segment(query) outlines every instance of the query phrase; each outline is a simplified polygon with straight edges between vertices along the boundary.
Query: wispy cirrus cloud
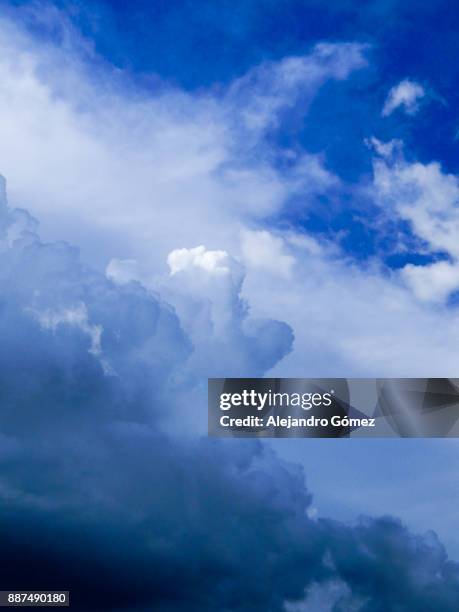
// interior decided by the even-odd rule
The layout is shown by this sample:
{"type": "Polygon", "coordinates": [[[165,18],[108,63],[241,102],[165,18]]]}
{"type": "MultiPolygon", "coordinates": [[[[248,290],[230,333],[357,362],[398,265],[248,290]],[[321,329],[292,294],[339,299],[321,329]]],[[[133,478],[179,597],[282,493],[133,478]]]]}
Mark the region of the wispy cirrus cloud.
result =
{"type": "Polygon", "coordinates": [[[172,249],[204,244],[210,249],[235,250],[241,223],[275,214],[295,194],[309,192],[311,200],[337,182],[318,155],[273,147],[265,137],[275,130],[287,109],[302,108],[302,114],[317,91],[326,81],[343,79],[365,65],[365,48],[357,44],[325,44],[314,47],[309,55],[264,63],[226,86],[191,94],[158,80],[148,92],[131,83],[128,76],[96,62],[89,46],[84,46],[62,14],[55,11],[48,15],[63,42],[52,45],[37,41],[11,19],[1,16],[0,111],[0,169],[8,177],[11,200],[27,207],[41,219],[44,237],[65,238],[79,244],[88,257],[105,267],[111,258],[136,259],[151,271],[158,271],[172,249]]]}

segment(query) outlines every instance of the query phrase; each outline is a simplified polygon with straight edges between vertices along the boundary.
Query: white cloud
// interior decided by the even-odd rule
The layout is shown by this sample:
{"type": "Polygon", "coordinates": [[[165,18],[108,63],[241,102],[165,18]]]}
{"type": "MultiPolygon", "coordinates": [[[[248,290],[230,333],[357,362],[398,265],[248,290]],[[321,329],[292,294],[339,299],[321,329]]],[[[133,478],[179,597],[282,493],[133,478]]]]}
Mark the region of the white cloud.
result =
{"type": "Polygon", "coordinates": [[[305,370],[312,376],[343,376],[437,376],[454,375],[457,363],[457,346],[459,342],[459,312],[441,304],[459,285],[459,219],[458,215],[459,187],[457,176],[444,173],[438,164],[409,163],[402,157],[401,142],[381,143],[377,142],[372,195],[391,219],[403,219],[409,223],[413,232],[421,241],[425,251],[447,251],[451,262],[439,262],[425,266],[406,266],[400,273],[383,271],[375,262],[362,268],[348,261],[336,246],[318,245],[305,234],[299,239],[288,230],[276,236],[289,245],[288,252],[296,261],[293,279],[280,275],[273,281],[272,270],[251,264],[247,258],[248,271],[243,286],[243,295],[251,305],[253,315],[281,318],[291,326],[295,333],[294,350],[270,373],[287,376],[302,376],[305,370]],[[303,239],[312,241],[312,247],[304,250],[303,239]]]}
{"type": "Polygon", "coordinates": [[[189,370],[196,376],[206,378],[210,376],[245,376],[249,373],[259,375],[270,367],[290,350],[293,339],[292,331],[288,325],[269,316],[263,317],[252,316],[249,304],[242,297],[241,292],[246,270],[244,266],[224,251],[207,250],[203,245],[192,249],[176,249],[167,257],[171,273],[156,282],[163,298],[172,305],[179,316],[181,324],[193,343],[194,351],[189,364],[189,370]]]}
{"type": "MultiPolygon", "coordinates": [[[[178,312],[202,359],[202,371],[218,362],[233,367],[244,343],[247,349],[238,367],[250,371],[248,334],[256,319],[285,321],[295,330],[295,350],[276,370],[287,375],[310,373],[401,375],[400,364],[407,373],[432,375],[432,368],[452,369],[456,360],[455,313],[448,311],[438,324],[438,312],[420,303],[397,276],[387,278],[377,268],[359,270],[348,263],[339,253],[309,236],[266,229],[265,219],[283,207],[292,195],[303,194],[305,207],[317,195],[341,187],[320,156],[282,150],[289,159],[287,164],[277,164],[279,151],[271,148],[264,136],[278,125],[285,111],[293,104],[305,109],[321,85],[329,79],[342,79],[365,64],[361,45],[320,45],[304,58],[291,58],[257,67],[218,93],[212,90],[191,94],[161,84],[155,93],[137,91],[123,83],[123,77],[104,70],[89,77],[83,61],[70,43],[60,50],[34,42],[4,18],[0,22],[0,169],[9,178],[12,202],[29,209],[41,219],[44,238],[63,238],[81,246],[84,257],[107,269],[108,276],[120,284],[136,277],[158,291],[178,312]],[[173,253],[173,275],[164,274],[168,255],[173,253]],[[196,245],[206,245],[205,251],[193,254],[196,245]],[[239,256],[245,265],[245,272],[237,262],[239,256]]],[[[444,174],[437,164],[411,164],[382,157],[375,164],[375,188],[380,204],[411,223],[416,234],[435,249],[447,249],[453,260],[458,252],[456,210],[457,178],[444,174]]],[[[397,158],[397,146],[391,146],[390,158],[397,158]]]]}
{"type": "Polygon", "coordinates": [[[403,219],[409,222],[413,229],[414,233],[427,242],[432,250],[443,250],[455,257],[459,256],[459,179],[454,175],[444,173],[438,163],[434,162],[423,164],[418,162],[408,163],[401,159],[393,161],[384,158],[375,160],[374,169],[374,177],[376,192],[382,205],[391,206],[392,210],[403,219]]]}
{"type": "Polygon", "coordinates": [[[41,232],[45,239],[65,239],[80,246],[84,256],[104,269],[111,259],[133,259],[157,273],[164,265],[168,253],[179,245],[205,244],[212,250],[236,251],[241,224],[277,213],[294,194],[303,194],[305,206],[315,193],[322,193],[337,180],[327,171],[320,156],[289,152],[289,163],[282,166],[275,161],[280,152],[272,149],[264,135],[277,126],[284,110],[296,106],[307,112],[307,103],[328,79],[343,79],[365,64],[363,47],[355,44],[317,45],[308,56],[288,58],[256,67],[221,91],[207,90],[194,95],[160,82],[154,92],[139,90],[109,67],[87,69],[84,56],[91,53],[55,12],[46,19],[57,19],[56,28],[62,28],[64,44],[59,48],[37,42],[4,17],[0,17],[0,172],[8,178],[11,204],[27,208],[42,221],[41,232]]]}
{"type": "Polygon", "coordinates": [[[186,248],[173,250],[168,256],[167,260],[170,270],[171,275],[192,268],[199,268],[207,272],[212,275],[223,275],[230,274],[230,270],[231,264],[229,256],[227,252],[220,250],[206,250],[205,246],[201,245],[191,249],[186,248]]]}
{"type": "Polygon", "coordinates": [[[231,85],[229,92],[229,98],[234,105],[241,105],[242,110],[241,117],[246,128],[252,132],[262,131],[278,122],[281,111],[292,106],[292,102],[300,97],[303,104],[308,104],[320,86],[328,79],[342,80],[347,78],[351,72],[366,65],[364,56],[365,46],[352,43],[331,44],[321,43],[315,46],[313,53],[308,56],[287,57],[278,62],[266,62],[250,71],[231,85]]]}
{"type": "MultiPolygon", "coordinates": [[[[244,271],[236,259],[241,255],[241,231],[247,226],[256,232],[258,222],[282,209],[292,196],[301,194],[304,206],[340,183],[327,169],[321,156],[273,147],[265,137],[280,124],[283,113],[294,106],[306,114],[308,105],[321,86],[331,79],[342,80],[365,65],[364,47],[357,44],[320,44],[309,55],[260,64],[223,89],[190,94],[162,82],[154,93],[139,90],[107,67],[87,69],[84,57],[93,53],[56,14],[48,15],[65,34],[63,47],[39,43],[2,16],[0,20],[0,172],[8,176],[11,203],[28,209],[41,220],[41,235],[46,239],[64,239],[81,247],[84,258],[104,269],[108,277],[120,286],[135,278],[157,291],[174,306],[196,349],[195,372],[219,366],[221,372],[261,372],[289,349],[292,333],[272,316],[255,317],[241,295],[244,271]],[[172,275],[163,274],[168,260],[172,275]]],[[[280,259],[275,263],[280,274],[292,274],[293,259],[279,237],[268,238],[262,233],[254,235],[260,248],[279,247],[280,259]]],[[[261,261],[252,245],[247,266],[259,267],[261,261]]]]}
{"type": "MultiPolygon", "coordinates": [[[[459,321],[456,311],[418,301],[423,290],[404,286],[399,277],[385,275],[377,267],[360,269],[350,264],[338,250],[305,234],[265,230],[265,218],[281,209],[292,195],[301,194],[306,208],[314,196],[340,186],[319,155],[282,151],[289,163],[280,168],[263,135],[281,123],[284,113],[292,104],[305,109],[321,85],[329,79],[342,79],[365,63],[360,45],[321,45],[305,58],[290,58],[254,69],[223,91],[191,94],[160,84],[155,92],[141,92],[125,86],[122,76],[104,70],[89,77],[71,34],[62,50],[37,44],[5,19],[0,20],[0,171],[8,175],[14,204],[29,208],[42,220],[44,237],[70,240],[82,247],[84,258],[100,264],[115,283],[75,269],[72,249],[43,246],[11,271],[16,296],[34,301],[33,288],[41,286],[40,313],[51,307],[68,323],[56,324],[56,345],[67,328],[80,330],[61,314],[89,295],[90,318],[79,318],[91,349],[93,326],[103,325],[112,361],[127,395],[112,394],[122,404],[133,395],[129,382],[143,380],[149,385],[142,397],[153,395],[159,406],[166,395],[179,404],[178,392],[157,395],[169,381],[192,373],[195,383],[213,375],[261,375],[287,353],[293,340],[290,325],[295,335],[294,351],[271,371],[283,376],[456,376],[459,321]],[[122,286],[132,279],[140,279],[161,293],[180,316],[179,323],[172,309],[137,285],[122,286]],[[166,268],[167,254],[185,248],[185,264],[178,257],[172,275],[157,276],[166,268]],[[207,245],[201,256],[189,255],[198,244],[207,245]],[[245,253],[245,272],[233,258],[245,253]],[[253,244],[239,243],[245,228],[253,244]],[[183,329],[191,340],[193,351],[190,359],[183,329]],[[213,273],[218,268],[228,268],[230,273],[213,273]],[[56,265],[61,275],[52,274],[56,265]]],[[[439,165],[411,165],[382,159],[374,174],[381,204],[409,221],[434,249],[439,244],[456,254],[455,210],[456,179],[441,172],[439,165]]],[[[172,428],[194,428],[203,414],[203,395],[189,395],[187,386],[185,406],[192,415],[173,419],[172,428]]],[[[32,218],[16,210],[17,225],[8,238],[9,245],[34,227],[32,218]]],[[[6,317],[3,333],[21,341],[21,325],[11,328],[6,317]]],[[[39,353],[29,371],[38,378],[43,355],[39,353]]],[[[398,146],[381,145],[379,153],[396,156],[398,146]]],[[[72,362],[73,344],[68,352],[58,353],[59,362],[72,362]]],[[[19,370],[8,359],[7,373],[19,370]]],[[[28,335],[23,346],[35,348],[28,335]]],[[[87,369],[76,382],[86,383],[87,369]]]]}
{"type": "Polygon", "coordinates": [[[388,116],[394,112],[397,108],[402,107],[408,115],[413,115],[419,110],[419,100],[425,97],[426,93],[424,88],[418,83],[409,79],[405,79],[392,88],[389,92],[382,111],[382,116],[388,116]]]}
{"type": "Polygon", "coordinates": [[[326,252],[301,258],[297,253],[294,282],[278,276],[274,284],[272,274],[259,270],[248,270],[242,294],[250,303],[253,316],[279,318],[291,326],[295,334],[294,350],[268,374],[288,376],[328,376],[380,377],[385,376],[453,376],[457,368],[457,346],[459,342],[459,315],[456,310],[421,302],[395,275],[387,276],[377,267],[360,269],[336,254],[326,252]]]}
{"type": "Polygon", "coordinates": [[[446,298],[450,292],[459,287],[459,279],[457,273],[459,262],[459,180],[457,176],[444,172],[438,163],[407,162],[402,155],[400,143],[394,146],[373,141],[378,155],[374,161],[374,194],[381,207],[407,222],[416,236],[425,243],[427,250],[447,253],[453,263],[440,262],[426,266],[406,266],[401,275],[420,299],[440,301],[446,298]]]}
{"type": "MultiPolygon", "coordinates": [[[[322,44],[314,47],[309,55],[261,64],[222,89],[189,93],[160,82],[154,92],[140,90],[107,66],[97,68],[90,50],[56,11],[45,15],[63,34],[61,47],[38,42],[5,17],[0,18],[0,172],[8,177],[11,203],[28,209],[41,220],[41,234],[45,240],[64,239],[81,247],[83,257],[107,272],[106,276],[122,289],[131,280],[140,280],[172,305],[195,349],[187,371],[197,377],[213,374],[261,374],[290,349],[293,331],[274,316],[255,316],[241,293],[245,271],[237,259],[241,254],[241,230],[250,226],[255,233],[259,222],[281,210],[293,195],[301,194],[304,207],[340,182],[326,168],[322,156],[273,147],[266,136],[280,124],[283,113],[294,106],[303,114],[321,86],[329,80],[342,80],[365,65],[364,47],[357,44],[322,44]],[[168,261],[171,274],[164,273],[168,261]]],[[[259,249],[278,248],[277,270],[283,275],[293,273],[293,260],[281,238],[262,233],[254,234],[259,249]]],[[[251,246],[248,265],[257,269],[262,261],[251,246]]]]}
{"type": "Polygon", "coordinates": [[[241,246],[243,258],[247,265],[252,268],[261,268],[271,272],[276,275],[290,277],[296,259],[286,251],[285,243],[283,239],[272,234],[266,230],[256,231],[243,230],[241,238],[241,246]]]}
{"type": "Polygon", "coordinates": [[[459,287],[459,263],[452,263],[445,261],[442,261],[431,264],[422,266],[409,264],[404,267],[402,271],[402,276],[418,298],[422,300],[434,302],[442,302],[448,298],[449,294],[459,287]]]}

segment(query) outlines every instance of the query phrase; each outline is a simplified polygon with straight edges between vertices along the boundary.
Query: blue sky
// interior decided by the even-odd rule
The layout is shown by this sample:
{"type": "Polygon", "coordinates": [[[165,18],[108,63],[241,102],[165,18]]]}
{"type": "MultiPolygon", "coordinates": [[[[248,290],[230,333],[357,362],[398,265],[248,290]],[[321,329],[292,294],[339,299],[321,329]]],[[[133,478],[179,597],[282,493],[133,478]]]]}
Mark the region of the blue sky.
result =
{"type": "Polygon", "coordinates": [[[57,571],[59,585],[71,584],[82,609],[86,592],[95,595],[94,609],[121,609],[281,611],[294,612],[420,610],[456,610],[459,599],[458,566],[447,558],[459,559],[456,523],[458,458],[456,440],[276,440],[263,446],[253,441],[209,441],[206,437],[206,381],[209,376],[363,377],[457,376],[459,332],[459,191],[458,46],[459,10],[456,3],[269,1],[244,2],[3,2],[0,11],[0,170],[8,187],[0,202],[0,293],[1,500],[3,555],[19,550],[7,578],[21,589],[20,560],[27,557],[35,589],[57,571]],[[92,560],[80,577],[76,568],[84,558],[92,560]],[[271,590],[273,574],[281,578],[271,590]]]}
{"type": "MultiPolygon", "coordinates": [[[[399,137],[405,142],[410,155],[421,161],[439,160],[447,171],[458,172],[456,136],[459,129],[456,115],[458,70],[445,59],[458,53],[457,31],[459,17],[454,1],[420,5],[416,2],[369,2],[363,7],[354,2],[263,2],[229,2],[138,2],[134,10],[123,2],[60,4],[68,9],[75,24],[91,41],[100,57],[126,71],[146,87],[155,89],[155,75],[190,91],[222,86],[263,61],[307,53],[315,43],[322,41],[358,40],[369,45],[370,67],[364,72],[335,88],[332,83],[317,94],[305,122],[298,117],[284,123],[276,137],[283,146],[305,147],[309,151],[326,155],[327,166],[339,176],[352,183],[364,180],[372,171],[364,140],[369,133],[384,141],[399,137]],[[382,118],[380,112],[389,87],[408,77],[426,86],[430,103],[425,105],[418,121],[414,122],[401,113],[382,118]]],[[[412,249],[402,257],[396,253],[389,237],[362,224],[360,217],[368,214],[369,203],[356,200],[344,210],[334,210],[332,215],[323,214],[322,207],[305,217],[296,210],[287,216],[288,222],[301,223],[310,231],[328,232],[347,231],[342,246],[355,257],[382,255],[387,265],[396,267],[408,261],[417,262],[422,255],[412,249]]],[[[37,27],[43,36],[54,35],[45,28],[37,27]]]]}

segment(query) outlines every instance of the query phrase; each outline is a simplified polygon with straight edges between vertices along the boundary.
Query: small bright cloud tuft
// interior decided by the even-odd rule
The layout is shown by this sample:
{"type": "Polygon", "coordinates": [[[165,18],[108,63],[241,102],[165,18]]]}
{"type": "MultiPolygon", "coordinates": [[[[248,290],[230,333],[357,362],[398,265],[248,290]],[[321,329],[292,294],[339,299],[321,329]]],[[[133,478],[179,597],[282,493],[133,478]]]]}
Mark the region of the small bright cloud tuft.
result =
{"type": "Polygon", "coordinates": [[[206,250],[205,246],[201,245],[197,247],[189,249],[184,248],[173,250],[168,256],[167,260],[170,270],[171,276],[178,272],[186,270],[190,268],[199,268],[211,274],[220,275],[230,273],[230,259],[227,252],[220,250],[206,250]]]}
{"type": "Polygon", "coordinates": [[[414,115],[419,109],[419,102],[426,94],[424,87],[417,82],[405,79],[392,88],[389,92],[382,111],[382,115],[386,117],[392,114],[398,108],[403,107],[403,110],[409,115],[414,115]]]}

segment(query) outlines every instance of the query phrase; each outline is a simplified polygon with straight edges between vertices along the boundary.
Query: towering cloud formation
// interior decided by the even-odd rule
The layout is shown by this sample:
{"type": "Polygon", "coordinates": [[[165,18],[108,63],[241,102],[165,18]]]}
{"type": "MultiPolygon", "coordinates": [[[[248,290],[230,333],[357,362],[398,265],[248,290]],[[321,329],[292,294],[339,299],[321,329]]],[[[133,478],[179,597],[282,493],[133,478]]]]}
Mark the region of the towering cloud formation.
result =
{"type": "MultiPolygon", "coordinates": [[[[185,316],[183,327],[173,309],[134,280],[117,284],[79,262],[77,251],[64,243],[44,244],[37,238],[35,221],[24,211],[9,209],[2,191],[0,213],[1,242],[0,385],[2,409],[0,413],[0,527],[2,580],[8,588],[71,589],[73,606],[79,610],[244,611],[283,611],[287,602],[300,602],[309,609],[309,588],[329,593],[328,584],[342,583],[345,587],[329,604],[341,611],[358,604],[369,610],[414,609],[422,603],[425,610],[455,610],[459,602],[458,570],[435,537],[413,537],[394,519],[367,520],[354,527],[308,518],[311,500],[301,468],[283,462],[259,442],[244,440],[212,441],[206,438],[165,433],[171,412],[177,424],[185,409],[198,409],[179,399],[192,391],[181,374],[194,350],[199,352],[198,334],[177,297],[177,311],[185,316]]],[[[255,346],[264,336],[262,328],[252,335],[243,330],[246,313],[238,295],[242,269],[225,254],[196,249],[171,255],[170,264],[179,285],[170,289],[172,296],[186,288],[198,320],[206,318],[201,287],[205,282],[206,296],[216,292],[222,301],[210,307],[209,321],[217,323],[208,335],[209,346],[237,335],[237,349],[260,373],[288,349],[288,328],[277,322],[264,323],[271,348],[255,346]],[[239,304],[227,319],[224,314],[231,301],[239,304]],[[260,355],[266,355],[267,364],[260,363],[260,355]]]]}
{"type": "MultiPolygon", "coordinates": [[[[58,43],[42,43],[4,16],[0,17],[0,167],[11,179],[13,201],[43,215],[42,237],[75,239],[94,268],[81,262],[76,249],[63,242],[41,242],[35,221],[26,211],[9,209],[2,191],[0,212],[0,560],[4,584],[14,588],[71,588],[73,607],[78,610],[281,612],[285,609],[381,612],[459,609],[458,570],[434,535],[414,536],[394,518],[362,519],[352,526],[314,518],[302,468],[282,461],[265,445],[249,440],[211,441],[199,435],[205,426],[205,380],[208,375],[261,375],[274,366],[287,375],[350,373],[403,374],[456,375],[459,328],[455,311],[438,312],[417,301],[396,275],[383,274],[378,266],[352,264],[336,244],[304,233],[303,213],[322,197],[329,216],[337,190],[342,211],[356,191],[332,173],[318,144],[305,149],[303,118],[324,85],[334,102],[319,123],[347,116],[333,86],[366,65],[362,44],[318,44],[306,54],[263,63],[227,84],[191,93],[157,80],[149,89],[138,88],[113,68],[104,66],[58,11],[43,13],[57,33],[58,43]],[[295,138],[278,127],[301,118],[295,138]],[[298,223],[287,213],[298,212],[298,223]]],[[[380,144],[373,182],[356,186],[410,225],[432,249],[447,249],[451,261],[432,269],[445,298],[454,281],[457,181],[435,165],[410,164],[392,157],[394,147],[380,144]]],[[[393,92],[391,107],[414,112],[420,97],[405,87],[393,92]]],[[[336,137],[347,163],[349,145],[340,132],[336,137]]]]}

